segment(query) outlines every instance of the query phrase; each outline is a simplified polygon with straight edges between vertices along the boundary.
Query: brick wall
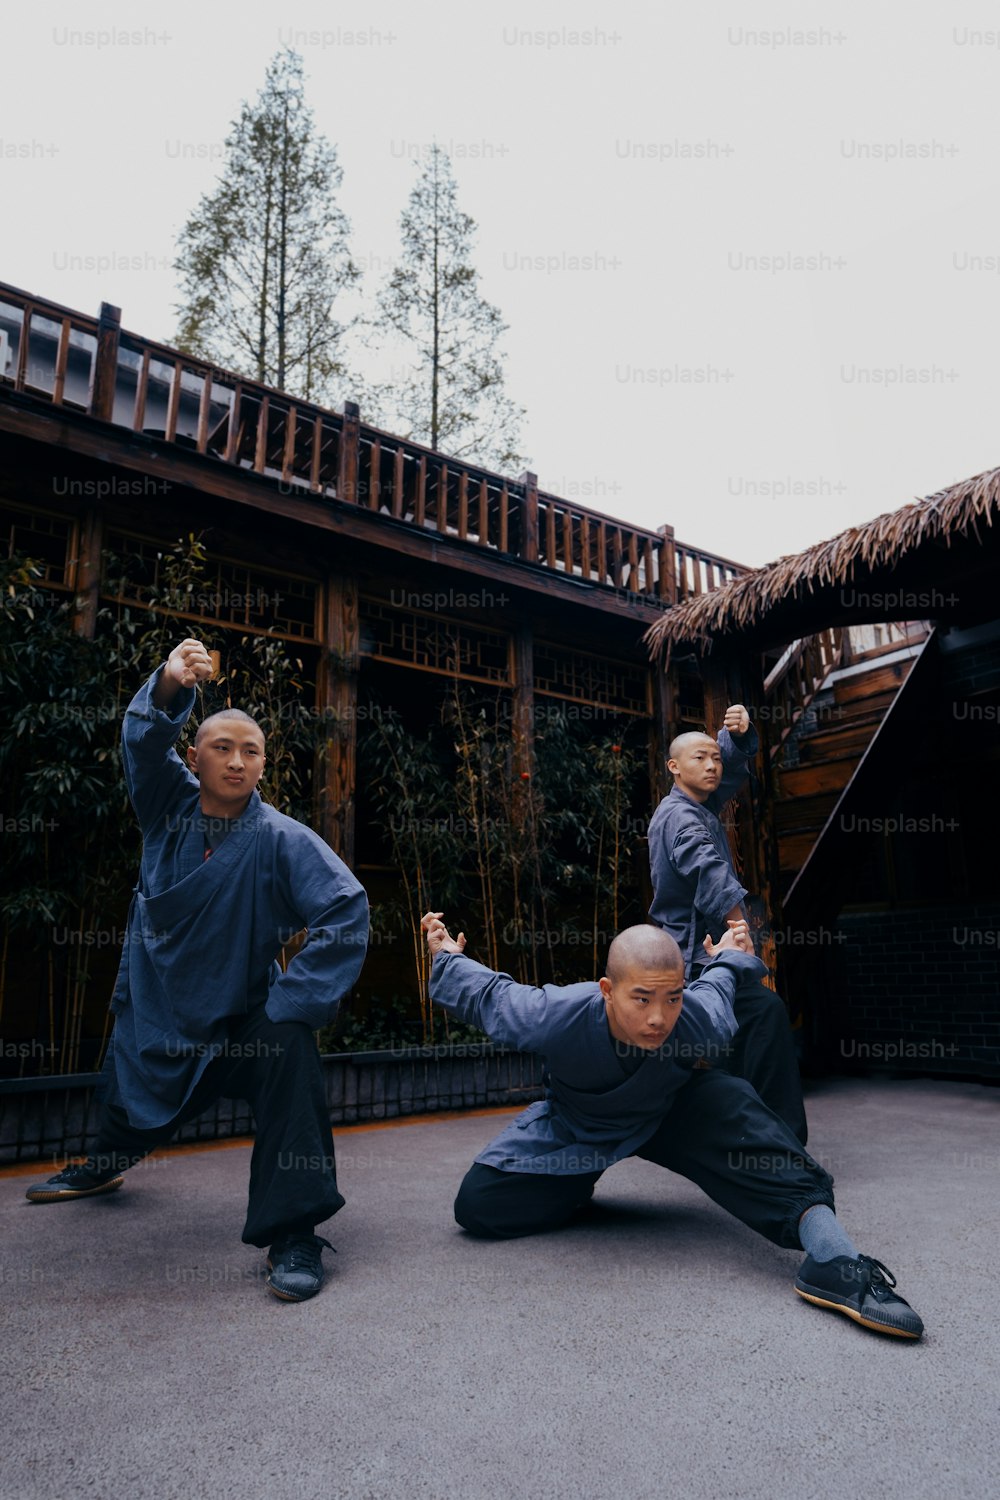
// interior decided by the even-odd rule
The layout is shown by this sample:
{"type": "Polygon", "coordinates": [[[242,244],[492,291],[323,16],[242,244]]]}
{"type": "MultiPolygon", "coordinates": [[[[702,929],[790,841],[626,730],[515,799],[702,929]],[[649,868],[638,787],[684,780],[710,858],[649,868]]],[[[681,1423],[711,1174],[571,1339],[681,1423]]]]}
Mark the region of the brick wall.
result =
{"type": "Polygon", "coordinates": [[[863,1068],[1000,1077],[1000,902],[903,911],[842,914],[834,947],[838,977],[837,1000],[824,1017],[824,1049],[829,1067],[841,1072],[863,1068]]]}

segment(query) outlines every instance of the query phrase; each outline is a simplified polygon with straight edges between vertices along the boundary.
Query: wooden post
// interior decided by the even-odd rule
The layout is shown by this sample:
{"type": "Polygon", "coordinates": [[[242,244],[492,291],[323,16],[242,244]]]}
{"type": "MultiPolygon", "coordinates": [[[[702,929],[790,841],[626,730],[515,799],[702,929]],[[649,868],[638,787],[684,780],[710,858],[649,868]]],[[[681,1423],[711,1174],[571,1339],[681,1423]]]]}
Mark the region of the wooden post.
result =
{"type": "Polygon", "coordinates": [[[357,681],[359,662],[359,615],[356,583],[353,578],[330,574],[326,580],[322,659],[318,693],[318,704],[327,728],[319,788],[321,833],[332,848],[349,866],[353,866],[355,850],[355,812],[357,681]]]}
{"type": "Polygon", "coordinates": [[[527,470],[517,481],[525,487],[521,513],[521,556],[523,561],[538,562],[538,482],[537,475],[527,470]]]}
{"type": "Polygon", "coordinates": [[[102,302],[99,313],[97,343],[92,369],[88,407],[89,415],[108,421],[112,421],[117,374],[117,363],[120,334],[121,310],[112,304],[102,302]]]}
{"type": "Polygon", "coordinates": [[[664,672],[661,665],[654,663],[649,670],[649,697],[651,724],[649,738],[649,774],[652,803],[654,808],[670,789],[673,779],[667,769],[668,749],[673,732],[675,688],[672,667],[669,674],[664,672]]]}
{"type": "Polygon", "coordinates": [[[75,606],[72,629],[79,635],[91,639],[95,637],[99,601],[103,536],[103,517],[98,510],[90,510],[78,521],[77,540],[77,553],[74,572],[75,606]]]}
{"type": "Polygon", "coordinates": [[[528,799],[523,793],[529,786],[535,770],[534,750],[533,636],[530,624],[522,622],[515,626],[511,642],[513,695],[512,735],[514,748],[513,771],[515,782],[513,805],[519,823],[523,822],[528,799]]]}
{"type": "Polygon", "coordinates": [[[337,498],[352,504],[357,502],[357,482],[359,459],[359,440],[360,416],[358,404],[352,401],[345,401],[342,421],[337,488],[337,498]]]}

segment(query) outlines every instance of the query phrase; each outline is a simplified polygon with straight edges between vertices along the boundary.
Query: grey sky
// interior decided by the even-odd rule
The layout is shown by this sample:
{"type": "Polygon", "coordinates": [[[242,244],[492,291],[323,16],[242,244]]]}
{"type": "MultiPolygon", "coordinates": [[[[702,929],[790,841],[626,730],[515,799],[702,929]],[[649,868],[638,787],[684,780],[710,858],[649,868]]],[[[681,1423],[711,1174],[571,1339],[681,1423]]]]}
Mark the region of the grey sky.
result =
{"type": "Polygon", "coordinates": [[[221,145],[242,98],[256,95],[268,60],[283,42],[302,52],[318,126],[339,149],[354,252],[372,293],[395,253],[398,216],[414,179],[413,161],[433,138],[451,150],[463,208],[475,218],[481,287],[507,319],[508,390],[530,413],[523,440],[543,487],[650,527],[672,523],[680,539],[759,564],[998,463],[998,385],[992,330],[1000,308],[1000,199],[996,175],[1000,15],[991,5],[642,5],[379,3],[351,10],[294,0],[279,6],[179,0],[170,5],[52,3],[6,9],[0,133],[3,180],[2,280],[91,313],[103,299],[121,305],[125,327],[170,342],[175,326],[174,239],[185,218],[221,169],[221,145]]]}

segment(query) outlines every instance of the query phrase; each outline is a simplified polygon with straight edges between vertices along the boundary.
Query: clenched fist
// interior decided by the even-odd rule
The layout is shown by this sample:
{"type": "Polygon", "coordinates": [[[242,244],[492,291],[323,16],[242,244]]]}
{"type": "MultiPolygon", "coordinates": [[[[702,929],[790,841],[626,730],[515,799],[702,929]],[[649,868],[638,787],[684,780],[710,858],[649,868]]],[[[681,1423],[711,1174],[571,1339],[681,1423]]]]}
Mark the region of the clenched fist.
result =
{"type": "Polygon", "coordinates": [[[179,687],[189,688],[197,682],[209,679],[213,674],[213,665],[211,656],[202,643],[189,637],[173,649],[168,658],[163,676],[169,678],[179,687]]]}
{"type": "Polygon", "coordinates": [[[747,709],[741,704],[733,704],[728,707],[725,713],[723,725],[732,734],[745,734],[750,725],[750,718],[747,709]]]}

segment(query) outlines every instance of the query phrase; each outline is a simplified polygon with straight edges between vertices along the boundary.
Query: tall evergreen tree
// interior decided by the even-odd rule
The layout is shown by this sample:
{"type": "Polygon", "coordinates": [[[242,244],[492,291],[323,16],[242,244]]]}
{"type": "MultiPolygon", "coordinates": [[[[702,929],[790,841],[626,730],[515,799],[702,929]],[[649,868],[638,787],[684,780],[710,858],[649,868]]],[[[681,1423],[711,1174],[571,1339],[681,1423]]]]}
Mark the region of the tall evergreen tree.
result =
{"type": "Polygon", "coordinates": [[[503,357],[497,346],[506,328],[498,309],[480,297],[477,272],[471,263],[471,242],[476,223],[458,207],[456,185],[447,154],[435,144],[430,151],[401,218],[402,253],[377,301],[381,327],[388,326],[400,336],[412,362],[409,374],[383,395],[394,431],[437,449],[507,471],[524,465],[517,451],[519,424],[525,413],[505,395],[503,357]]]}
{"type": "Polygon", "coordinates": [[[348,251],[349,222],[334,201],[342,176],[335,149],[315,132],[312,113],[305,101],[302,59],[287,47],[273,57],[256,103],[245,103],[226,140],[226,162],[216,189],[204,196],[179,236],[176,264],[183,290],[177,339],[183,350],[314,401],[331,398],[334,378],[342,374],[338,345],[346,327],[332,316],[334,301],[359,275],[348,251]]]}

